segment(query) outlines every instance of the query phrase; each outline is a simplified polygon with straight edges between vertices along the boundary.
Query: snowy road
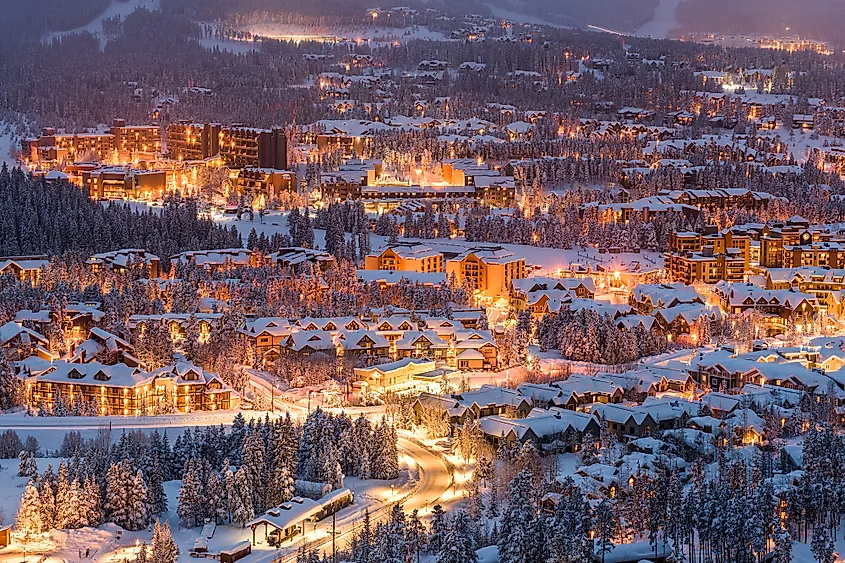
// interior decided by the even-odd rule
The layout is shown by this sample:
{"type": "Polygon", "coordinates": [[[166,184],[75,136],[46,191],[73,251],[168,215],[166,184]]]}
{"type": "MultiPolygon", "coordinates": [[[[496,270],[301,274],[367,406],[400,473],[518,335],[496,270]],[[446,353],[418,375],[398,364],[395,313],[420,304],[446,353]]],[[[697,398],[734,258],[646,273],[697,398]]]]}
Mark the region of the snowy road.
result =
{"type": "MultiPolygon", "coordinates": [[[[374,510],[370,508],[370,515],[372,526],[389,516],[393,504],[400,503],[408,514],[413,510],[419,510],[421,517],[427,516],[433,506],[447,497],[453,482],[452,471],[445,460],[414,440],[400,435],[398,441],[399,453],[413,459],[420,472],[420,478],[416,486],[406,495],[383,505],[374,510]]],[[[345,549],[362,520],[365,510],[353,507],[338,512],[335,524],[337,549],[345,549]]],[[[298,542],[295,547],[299,548],[305,541],[308,550],[317,550],[331,555],[332,537],[332,520],[328,518],[318,524],[315,529],[298,542]]],[[[296,560],[296,550],[290,547],[291,553],[277,559],[277,563],[290,563],[296,560]]],[[[249,563],[265,563],[264,560],[251,559],[249,563]]],[[[267,562],[271,561],[273,557],[268,557],[267,562]]]]}

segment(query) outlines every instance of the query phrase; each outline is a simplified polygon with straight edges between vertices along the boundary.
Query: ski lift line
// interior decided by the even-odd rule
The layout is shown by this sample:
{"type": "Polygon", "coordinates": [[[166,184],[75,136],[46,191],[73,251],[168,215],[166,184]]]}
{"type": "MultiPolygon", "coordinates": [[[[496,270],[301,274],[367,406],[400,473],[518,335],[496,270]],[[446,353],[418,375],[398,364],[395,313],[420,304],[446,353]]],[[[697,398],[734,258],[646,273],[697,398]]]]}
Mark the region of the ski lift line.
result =
{"type": "Polygon", "coordinates": [[[627,34],[626,34],[609,29],[593,25],[587,25],[588,29],[591,29],[606,33],[607,33],[619,36],[627,36],[627,34]]]}

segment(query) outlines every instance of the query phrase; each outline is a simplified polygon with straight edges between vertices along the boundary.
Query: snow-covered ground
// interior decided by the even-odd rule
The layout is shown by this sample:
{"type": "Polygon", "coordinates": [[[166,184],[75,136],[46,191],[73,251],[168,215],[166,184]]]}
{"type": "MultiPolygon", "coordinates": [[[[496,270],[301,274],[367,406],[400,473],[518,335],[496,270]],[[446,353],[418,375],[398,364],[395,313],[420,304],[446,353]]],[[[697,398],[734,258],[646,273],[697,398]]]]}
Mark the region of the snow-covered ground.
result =
{"type": "Polygon", "coordinates": [[[10,129],[7,133],[6,129],[7,125],[0,121],[0,167],[4,162],[9,168],[16,166],[17,164],[11,154],[15,143],[15,134],[10,129]]]}
{"type": "Polygon", "coordinates": [[[101,44],[101,49],[107,42],[103,32],[103,20],[117,16],[124,18],[130,14],[137,8],[145,8],[152,11],[159,9],[160,4],[159,0],[132,0],[122,1],[112,0],[110,6],[99,16],[84,26],[68,31],[49,33],[43,40],[48,43],[55,39],[67,35],[86,31],[91,33],[99,39],[101,44]]]}
{"type": "Polygon", "coordinates": [[[641,37],[651,37],[657,39],[663,39],[668,38],[671,31],[678,25],[675,14],[678,7],[682,0],[661,0],[656,8],[653,19],[641,26],[634,34],[641,37]]]}
{"type": "Polygon", "coordinates": [[[539,25],[567,29],[572,29],[572,26],[567,26],[559,23],[553,22],[537,16],[511,11],[488,2],[484,4],[491,10],[494,17],[531,25],[539,25]]]}

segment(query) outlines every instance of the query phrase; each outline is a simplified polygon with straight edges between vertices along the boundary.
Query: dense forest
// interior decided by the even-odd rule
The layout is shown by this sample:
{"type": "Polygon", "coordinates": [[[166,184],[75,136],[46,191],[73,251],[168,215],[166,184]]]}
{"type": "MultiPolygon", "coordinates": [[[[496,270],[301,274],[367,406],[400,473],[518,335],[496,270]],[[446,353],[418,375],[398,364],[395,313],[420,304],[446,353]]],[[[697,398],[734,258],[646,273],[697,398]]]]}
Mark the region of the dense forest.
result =
{"type": "Polygon", "coordinates": [[[158,212],[141,213],[119,203],[103,205],[90,199],[84,191],[66,183],[50,183],[27,176],[17,168],[10,172],[4,165],[0,173],[0,255],[59,254],[69,251],[77,251],[93,253],[125,248],[146,248],[155,254],[165,258],[184,250],[233,247],[241,246],[240,237],[234,228],[230,231],[215,225],[210,220],[198,218],[196,207],[192,204],[171,203],[158,212]]]}

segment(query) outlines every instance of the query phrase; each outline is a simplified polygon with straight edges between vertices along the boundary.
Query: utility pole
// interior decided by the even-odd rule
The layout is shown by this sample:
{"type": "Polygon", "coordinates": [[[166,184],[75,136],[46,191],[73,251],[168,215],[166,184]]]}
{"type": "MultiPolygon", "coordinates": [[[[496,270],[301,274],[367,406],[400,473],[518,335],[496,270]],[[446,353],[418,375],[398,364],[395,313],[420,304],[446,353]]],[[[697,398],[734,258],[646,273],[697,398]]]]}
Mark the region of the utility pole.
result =
{"type": "Polygon", "coordinates": [[[337,563],[336,556],[336,512],[333,505],[332,520],[332,563],[337,563]]]}

